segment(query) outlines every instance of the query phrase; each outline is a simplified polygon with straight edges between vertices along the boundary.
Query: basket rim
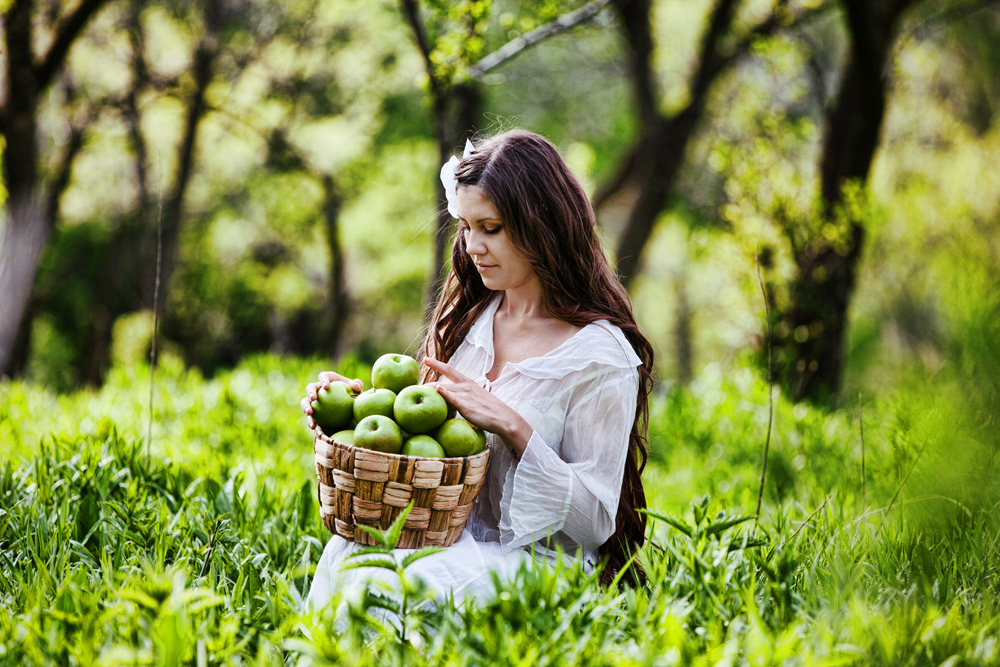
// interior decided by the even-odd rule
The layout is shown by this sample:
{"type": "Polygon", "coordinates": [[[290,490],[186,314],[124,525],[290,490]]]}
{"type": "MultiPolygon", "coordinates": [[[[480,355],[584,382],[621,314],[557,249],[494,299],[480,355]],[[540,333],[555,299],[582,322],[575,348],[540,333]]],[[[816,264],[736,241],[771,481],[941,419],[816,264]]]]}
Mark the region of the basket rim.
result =
{"type": "Polygon", "coordinates": [[[385,452],[361,447],[351,444],[333,440],[331,436],[325,433],[317,423],[315,430],[315,437],[331,444],[350,449],[371,452],[401,460],[411,459],[420,460],[448,462],[458,462],[477,458],[489,455],[490,449],[489,445],[482,451],[472,455],[457,457],[425,457],[385,452]]]}

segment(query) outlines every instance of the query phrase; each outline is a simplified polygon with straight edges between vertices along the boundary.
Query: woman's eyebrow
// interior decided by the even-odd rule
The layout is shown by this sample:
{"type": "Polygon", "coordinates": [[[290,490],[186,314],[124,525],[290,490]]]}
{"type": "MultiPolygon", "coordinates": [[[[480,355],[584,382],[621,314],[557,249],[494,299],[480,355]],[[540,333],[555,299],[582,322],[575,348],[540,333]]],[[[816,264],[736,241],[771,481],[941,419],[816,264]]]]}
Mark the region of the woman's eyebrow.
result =
{"type": "MultiPolygon", "coordinates": [[[[477,223],[480,223],[492,221],[495,222],[502,222],[499,218],[490,217],[486,217],[473,221],[477,223]]],[[[469,223],[469,221],[462,217],[458,215],[458,219],[464,222],[469,223]]]]}

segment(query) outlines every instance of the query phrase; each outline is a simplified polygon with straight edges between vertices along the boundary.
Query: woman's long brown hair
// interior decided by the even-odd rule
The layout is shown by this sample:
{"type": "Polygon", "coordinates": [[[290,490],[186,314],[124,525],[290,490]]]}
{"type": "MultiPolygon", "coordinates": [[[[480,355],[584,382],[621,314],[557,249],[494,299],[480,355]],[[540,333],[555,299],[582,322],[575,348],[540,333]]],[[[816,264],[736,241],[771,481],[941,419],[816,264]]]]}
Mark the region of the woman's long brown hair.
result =
{"type": "MultiPolygon", "coordinates": [[[[653,348],[636,323],[627,292],[612,271],[597,236],[595,213],[582,187],[551,143],[534,133],[514,129],[479,144],[455,169],[459,186],[478,186],[498,213],[513,244],[528,259],[543,288],[544,305],[552,316],[580,327],[604,318],[620,328],[642,362],[635,417],[631,430],[614,535],[599,549],[599,555],[607,562],[601,579],[609,582],[645,540],[646,516],[636,510],[647,507],[640,475],[647,461],[648,396],[652,386],[653,348]]],[[[475,322],[497,293],[485,287],[466,249],[464,235],[456,234],[452,250],[452,264],[420,353],[445,361],[451,358],[475,322]]],[[[645,581],[645,574],[636,562],[622,578],[636,584],[645,581]]],[[[425,382],[436,377],[425,367],[425,382]]]]}

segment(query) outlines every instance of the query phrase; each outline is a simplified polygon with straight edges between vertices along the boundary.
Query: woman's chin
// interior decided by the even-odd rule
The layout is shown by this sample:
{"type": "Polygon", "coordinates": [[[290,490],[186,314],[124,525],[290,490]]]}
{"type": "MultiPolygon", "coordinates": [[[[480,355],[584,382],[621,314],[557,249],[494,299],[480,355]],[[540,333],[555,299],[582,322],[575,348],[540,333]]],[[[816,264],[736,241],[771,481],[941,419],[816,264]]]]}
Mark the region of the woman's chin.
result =
{"type": "Polygon", "coordinates": [[[496,291],[501,291],[505,289],[502,282],[491,276],[485,275],[480,274],[480,277],[485,287],[491,290],[496,291]]]}

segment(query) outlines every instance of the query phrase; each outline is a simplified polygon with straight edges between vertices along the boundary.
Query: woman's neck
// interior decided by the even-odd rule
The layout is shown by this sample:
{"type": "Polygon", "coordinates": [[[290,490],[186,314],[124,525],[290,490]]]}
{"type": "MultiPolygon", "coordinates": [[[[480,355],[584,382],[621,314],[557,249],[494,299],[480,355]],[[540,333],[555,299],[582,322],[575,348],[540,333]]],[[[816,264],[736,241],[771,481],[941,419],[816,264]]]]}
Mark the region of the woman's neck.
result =
{"type": "Polygon", "coordinates": [[[522,321],[550,317],[542,299],[542,287],[538,277],[534,276],[523,284],[504,290],[503,299],[498,310],[505,318],[522,321]]]}

